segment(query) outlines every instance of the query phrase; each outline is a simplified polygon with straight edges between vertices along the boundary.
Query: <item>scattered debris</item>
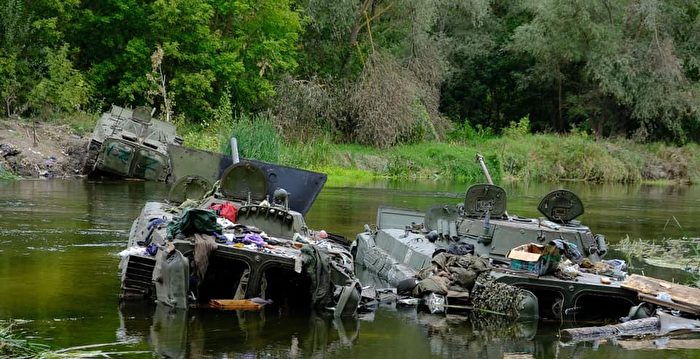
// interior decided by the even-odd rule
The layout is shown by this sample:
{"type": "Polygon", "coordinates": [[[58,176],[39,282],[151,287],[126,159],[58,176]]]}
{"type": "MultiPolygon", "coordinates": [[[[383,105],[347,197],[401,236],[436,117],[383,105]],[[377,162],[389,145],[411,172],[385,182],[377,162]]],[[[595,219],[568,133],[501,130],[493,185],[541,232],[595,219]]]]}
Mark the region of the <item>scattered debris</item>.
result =
{"type": "Polygon", "coordinates": [[[700,289],[691,287],[654,278],[633,274],[621,283],[621,287],[637,292],[640,300],[683,312],[694,315],[700,315],[700,289]]]}

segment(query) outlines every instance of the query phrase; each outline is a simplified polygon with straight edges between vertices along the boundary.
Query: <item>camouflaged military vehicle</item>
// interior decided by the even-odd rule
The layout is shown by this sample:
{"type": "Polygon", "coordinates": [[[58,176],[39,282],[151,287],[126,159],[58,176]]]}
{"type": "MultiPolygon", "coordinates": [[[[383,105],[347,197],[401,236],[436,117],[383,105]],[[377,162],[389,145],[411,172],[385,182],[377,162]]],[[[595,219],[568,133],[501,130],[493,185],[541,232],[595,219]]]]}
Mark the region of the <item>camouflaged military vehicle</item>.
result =
{"type": "MultiPolygon", "coordinates": [[[[632,306],[639,303],[638,292],[624,288],[623,279],[627,276],[614,262],[602,261],[608,249],[604,236],[596,234],[576,219],[584,212],[583,204],[575,194],[566,190],[556,190],[544,196],[537,208],[544,217],[531,219],[507,213],[507,194],[502,188],[492,184],[476,184],[467,189],[463,203],[435,206],[424,212],[404,209],[379,208],[376,226],[365,225],[365,232],[358,234],[352,250],[356,263],[374,272],[394,286],[407,279],[413,278],[423,269],[435,264],[436,255],[442,252],[462,254],[468,253],[488,258],[493,268],[490,273],[492,280],[525,289],[536,296],[540,317],[559,318],[566,316],[618,318],[627,314],[632,306]],[[569,277],[555,274],[558,264],[566,260],[563,251],[549,256],[542,250],[553,242],[565,245],[575,261],[570,264],[569,277]]],[[[493,298],[497,302],[505,298],[493,298]]]]}
{"type": "Polygon", "coordinates": [[[152,118],[151,109],[144,107],[138,107],[132,110],[113,105],[110,111],[103,114],[97,123],[89,142],[83,169],[84,174],[89,175],[100,172],[130,178],[137,178],[158,181],[164,181],[168,178],[171,168],[167,148],[168,144],[182,145],[183,141],[176,133],[175,125],[152,118]]]}

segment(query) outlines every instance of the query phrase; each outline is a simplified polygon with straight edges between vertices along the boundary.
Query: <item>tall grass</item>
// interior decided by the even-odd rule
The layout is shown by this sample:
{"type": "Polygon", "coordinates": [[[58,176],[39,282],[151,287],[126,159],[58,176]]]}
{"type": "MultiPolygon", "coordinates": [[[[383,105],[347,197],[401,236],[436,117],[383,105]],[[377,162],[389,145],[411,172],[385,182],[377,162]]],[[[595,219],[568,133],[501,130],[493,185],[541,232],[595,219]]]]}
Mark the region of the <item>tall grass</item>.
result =
{"type": "Polygon", "coordinates": [[[0,165],[0,180],[11,180],[18,179],[18,177],[12,173],[4,169],[2,165],[0,165]]]}
{"type": "Polygon", "coordinates": [[[627,146],[622,146],[613,142],[599,142],[585,137],[573,135],[564,136],[560,135],[540,134],[526,136],[518,138],[503,137],[489,141],[488,146],[494,150],[501,163],[501,171],[506,179],[513,180],[538,181],[549,181],[572,180],[603,182],[636,182],[642,178],[642,170],[645,162],[643,156],[627,146]]]}
{"type": "Polygon", "coordinates": [[[424,143],[413,145],[404,145],[392,148],[386,155],[389,160],[389,165],[386,171],[386,175],[393,178],[404,178],[453,179],[464,181],[483,181],[484,177],[475,155],[481,151],[486,157],[486,161],[494,180],[498,180],[500,175],[497,157],[485,147],[470,147],[447,143],[436,143],[424,143]]]}
{"type": "Polygon", "coordinates": [[[184,125],[179,128],[187,146],[230,153],[229,136],[237,137],[240,156],[330,173],[346,180],[363,179],[370,182],[373,178],[454,180],[470,182],[485,181],[476,157],[477,152],[483,154],[494,181],[525,181],[546,182],[571,180],[576,181],[627,183],[664,180],[697,182],[700,178],[700,158],[697,145],[674,147],[659,143],[641,144],[622,139],[594,140],[581,131],[565,135],[549,134],[529,134],[529,121],[526,117],[508,127],[501,136],[495,136],[490,129],[473,128],[466,122],[453,131],[445,142],[436,141],[400,145],[381,150],[363,145],[334,143],[332,134],[323,132],[285,141],[268,115],[233,115],[225,103],[212,121],[198,125],[184,125]]]}
{"type": "Polygon", "coordinates": [[[327,140],[321,140],[285,145],[280,159],[282,163],[306,168],[346,174],[350,171],[361,171],[354,174],[366,173],[365,178],[380,177],[400,179],[428,179],[455,180],[471,182],[486,180],[476,159],[477,152],[483,154],[494,181],[524,181],[545,182],[573,180],[606,183],[628,183],[663,180],[680,181],[696,181],[700,179],[700,157],[696,156],[698,145],[691,145],[680,148],[659,144],[644,145],[620,139],[598,141],[578,134],[566,135],[540,134],[521,134],[516,136],[509,135],[498,137],[478,137],[466,142],[437,142],[402,145],[383,150],[358,145],[332,144],[327,140]]]}
{"type": "Polygon", "coordinates": [[[281,139],[271,120],[265,115],[240,115],[234,119],[226,137],[222,141],[223,145],[222,147],[223,153],[230,153],[231,149],[229,138],[235,137],[237,140],[239,155],[244,158],[253,159],[269,162],[278,162],[280,158],[281,139]]]}
{"type": "Polygon", "coordinates": [[[13,328],[13,323],[0,323],[0,358],[19,358],[55,359],[96,358],[125,357],[136,355],[142,356],[151,352],[140,350],[114,350],[115,347],[136,344],[132,341],[93,344],[53,350],[47,345],[35,342],[22,338],[21,334],[13,328]],[[105,350],[97,348],[104,348],[105,350]]]}
{"type": "Polygon", "coordinates": [[[296,167],[317,170],[331,166],[337,156],[333,155],[339,145],[333,145],[328,137],[320,137],[315,139],[304,141],[289,142],[284,144],[280,153],[280,162],[286,165],[296,167]]]}
{"type": "Polygon", "coordinates": [[[268,114],[235,114],[227,92],[221,98],[219,106],[215,109],[213,119],[196,124],[191,123],[180,117],[175,122],[179,133],[183,138],[185,146],[216,152],[231,154],[230,137],[236,137],[239,155],[244,158],[253,159],[269,162],[278,162],[280,157],[281,138],[268,114]]]}
{"type": "Polygon", "coordinates": [[[0,327],[0,357],[5,358],[33,358],[37,357],[41,354],[46,352],[50,349],[47,345],[35,343],[22,338],[16,333],[11,324],[2,324],[0,327]]]}

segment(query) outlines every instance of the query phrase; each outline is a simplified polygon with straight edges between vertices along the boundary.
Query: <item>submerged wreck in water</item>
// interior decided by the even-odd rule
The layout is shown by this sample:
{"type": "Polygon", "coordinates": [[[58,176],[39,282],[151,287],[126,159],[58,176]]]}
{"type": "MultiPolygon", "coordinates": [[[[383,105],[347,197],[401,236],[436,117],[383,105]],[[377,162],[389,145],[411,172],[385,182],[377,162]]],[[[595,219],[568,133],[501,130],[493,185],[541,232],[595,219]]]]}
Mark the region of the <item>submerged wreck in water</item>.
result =
{"type": "MultiPolygon", "coordinates": [[[[607,250],[606,240],[575,219],[584,212],[582,201],[573,193],[566,190],[557,190],[547,194],[537,207],[544,217],[526,218],[507,213],[507,192],[492,184],[477,184],[468,189],[463,203],[455,205],[438,205],[423,212],[391,208],[378,208],[376,228],[365,224],[365,231],[358,234],[352,249],[356,263],[365,267],[405,294],[417,298],[430,307],[438,301],[444,310],[465,308],[498,312],[513,317],[567,318],[572,319],[618,318],[628,316],[632,319],[651,315],[657,307],[672,309],[689,316],[700,315],[700,290],[638,275],[627,276],[624,260],[603,260],[607,250]]],[[[491,181],[482,159],[478,156],[486,176],[491,181]]]]}
{"type": "Polygon", "coordinates": [[[121,271],[121,298],[126,299],[152,299],[169,306],[183,308],[194,306],[249,310],[268,304],[290,311],[311,309],[330,310],[337,316],[353,315],[357,310],[361,288],[354,274],[353,262],[344,238],[321,231],[311,231],[303,218],[327,179],[323,174],[249,160],[235,161],[230,157],[202,151],[181,148],[173,162],[174,173],[198,173],[198,175],[180,175],[172,188],[167,202],[147,202],[131,229],[127,249],[122,252],[121,271]],[[212,186],[212,179],[219,179],[212,186]]]}

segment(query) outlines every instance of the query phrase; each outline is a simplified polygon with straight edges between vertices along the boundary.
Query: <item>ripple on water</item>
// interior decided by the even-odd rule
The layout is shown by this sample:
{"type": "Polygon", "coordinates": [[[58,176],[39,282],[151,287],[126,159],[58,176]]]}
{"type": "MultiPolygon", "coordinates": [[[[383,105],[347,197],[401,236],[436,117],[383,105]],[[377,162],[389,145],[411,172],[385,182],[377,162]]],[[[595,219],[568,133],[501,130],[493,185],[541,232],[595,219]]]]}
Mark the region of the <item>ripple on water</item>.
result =
{"type": "Polygon", "coordinates": [[[128,237],[128,233],[129,234],[127,230],[117,229],[110,229],[94,228],[88,229],[78,230],[77,233],[83,235],[112,235],[122,237],[128,237]]]}
{"type": "Polygon", "coordinates": [[[110,242],[94,243],[72,244],[71,247],[117,247],[122,248],[126,245],[123,241],[108,241],[110,242]]]}
{"type": "Polygon", "coordinates": [[[32,247],[30,246],[25,248],[28,250],[33,251],[57,252],[65,252],[65,248],[63,246],[47,247],[32,247]]]}

